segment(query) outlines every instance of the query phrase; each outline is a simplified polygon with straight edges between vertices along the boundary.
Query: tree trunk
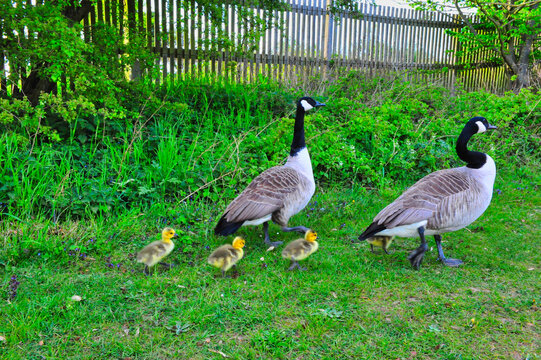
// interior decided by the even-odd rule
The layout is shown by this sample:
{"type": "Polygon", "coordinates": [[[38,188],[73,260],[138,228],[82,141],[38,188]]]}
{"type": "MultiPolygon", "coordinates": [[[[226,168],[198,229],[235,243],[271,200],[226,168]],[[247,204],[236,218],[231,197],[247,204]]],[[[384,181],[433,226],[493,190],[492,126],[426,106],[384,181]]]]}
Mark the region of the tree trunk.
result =
{"type": "Polygon", "coordinates": [[[514,75],[516,76],[515,80],[511,82],[511,87],[513,92],[517,94],[519,93],[521,89],[528,87],[531,85],[531,80],[529,68],[528,63],[525,64],[521,63],[523,64],[518,64],[518,72],[514,75]]]}

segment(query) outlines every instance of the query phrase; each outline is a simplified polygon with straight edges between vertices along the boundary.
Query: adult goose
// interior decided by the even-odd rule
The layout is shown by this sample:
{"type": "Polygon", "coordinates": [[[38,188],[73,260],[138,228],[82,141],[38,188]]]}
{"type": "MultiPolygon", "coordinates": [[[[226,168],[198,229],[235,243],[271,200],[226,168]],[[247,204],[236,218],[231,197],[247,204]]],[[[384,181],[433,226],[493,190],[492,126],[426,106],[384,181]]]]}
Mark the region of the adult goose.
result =
{"type": "Polygon", "coordinates": [[[497,128],[489,124],[484,117],[474,117],[468,121],[457,140],[456,149],[459,158],[467,163],[467,166],[436,171],[424,177],[408,189],[398,198],[378,213],[369,227],[359,236],[359,240],[365,240],[375,236],[420,237],[421,245],[410,253],[408,258],[414,268],[418,269],[428,248],[425,236],[433,235],[437,245],[439,258],[445,265],[455,267],[461,265],[463,261],[445,257],[441,245],[441,234],[462,229],[480,217],[488,207],[491,201],[496,171],[495,163],[491,157],[484,153],[467,150],[467,143],[473,135],[497,128]]]}
{"type": "Polygon", "coordinates": [[[305,142],[304,119],[306,111],[325,105],[309,97],[302,97],[297,104],[293,138],[289,156],[284,166],[276,166],[266,170],[255,178],[251,182],[242,193],[235,198],[228,206],[214,229],[215,234],[226,236],[234,233],[242,226],[263,224],[265,243],[269,246],[278,246],[283,242],[271,242],[269,237],[268,228],[270,220],[281,226],[282,230],[287,232],[296,231],[304,233],[309,229],[303,226],[287,227],[290,217],[298,213],[307,205],[315,191],[315,185],[310,158],[305,142]]]}

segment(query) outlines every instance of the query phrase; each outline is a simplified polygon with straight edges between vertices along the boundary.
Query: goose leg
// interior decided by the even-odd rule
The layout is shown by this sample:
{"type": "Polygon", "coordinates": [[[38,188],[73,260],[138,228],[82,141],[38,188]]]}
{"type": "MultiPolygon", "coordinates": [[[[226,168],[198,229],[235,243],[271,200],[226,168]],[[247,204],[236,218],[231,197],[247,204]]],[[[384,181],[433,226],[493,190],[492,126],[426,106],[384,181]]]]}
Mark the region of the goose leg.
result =
{"type": "Polygon", "coordinates": [[[276,247],[282,244],[283,242],[280,241],[272,242],[270,240],[268,229],[269,225],[268,222],[264,222],[263,224],[263,228],[265,239],[264,237],[265,244],[266,244],[270,247],[276,247]]]}
{"type": "Polygon", "coordinates": [[[174,267],[174,264],[170,263],[172,264],[170,264],[163,262],[159,262],[159,264],[165,267],[169,267],[170,268],[174,267]]]}
{"type": "Polygon", "coordinates": [[[286,227],[285,226],[281,228],[283,230],[281,231],[287,232],[296,231],[304,234],[305,232],[309,230],[309,228],[303,226],[291,227],[292,228],[286,227]]]}
{"type": "Polygon", "coordinates": [[[444,255],[443,250],[441,244],[441,235],[434,235],[434,239],[435,239],[438,251],[439,259],[440,260],[447,266],[453,267],[457,267],[463,264],[463,261],[459,260],[460,259],[446,258],[444,255]]]}
{"type": "Polygon", "coordinates": [[[417,229],[421,240],[421,245],[416,249],[412,251],[408,257],[409,260],[411,264],[414,268],[418,270],[419,269],[424,257],[425,252],[429,249],[428,248],[425,238],[424,233],[425,229],[422,226],[417,229]]]}

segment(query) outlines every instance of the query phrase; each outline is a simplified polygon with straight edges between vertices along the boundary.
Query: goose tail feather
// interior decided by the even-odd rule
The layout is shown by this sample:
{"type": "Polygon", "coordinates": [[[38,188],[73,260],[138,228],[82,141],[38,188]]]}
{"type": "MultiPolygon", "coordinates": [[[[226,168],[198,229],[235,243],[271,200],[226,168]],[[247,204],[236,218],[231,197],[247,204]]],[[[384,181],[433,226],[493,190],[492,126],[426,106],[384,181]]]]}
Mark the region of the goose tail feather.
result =
{"type": "Polygon", "coordinates": [[[225,219],[225,215],[220,218],[214,230],[215,235],[220,235],[225,236],[230,235],[234,233],[241,227],[244,222],[245,221],[235,222],[229,222],[225,219]]]}
{"type": "Polygon", "coordinates": [[[358,240],[363,241],[361,240],[365,240],[386,229],[385,225],[378,224],[374,222],[359,236],[358,240]]]}

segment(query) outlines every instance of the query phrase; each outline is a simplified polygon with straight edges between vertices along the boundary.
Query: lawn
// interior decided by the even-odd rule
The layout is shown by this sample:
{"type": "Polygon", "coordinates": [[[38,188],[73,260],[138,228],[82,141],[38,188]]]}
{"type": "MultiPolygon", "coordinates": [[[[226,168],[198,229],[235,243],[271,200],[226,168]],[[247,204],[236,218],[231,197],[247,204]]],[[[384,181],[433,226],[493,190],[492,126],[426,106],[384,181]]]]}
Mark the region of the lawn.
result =
{"type": "MultiPolygon", "coordinates": [[[[214,248],[233,239],[216,238],[211,230],[229,198],[213,202],[159,203],[144,211],[133,209],[118,216],[96,216],[90,219],[56,224],[42,219],[4,222],[0,242],[6,256],[0,259],[0,358],[5,359],[257,359],[539,359],[541,346],[539,306],[541,301],[540,254],[541,193],[539,187],[539,168],[531,168],[529,173],[519,175],[502,172],[497,176],[492,204],[483,216],[467,228],[443,237],[445,255],[465,260],[461,268],[449,268],[436,261],[435,242],[429,237],[429,250],[419,271],[412,270],[406,255],[418,245],[418,239],[396,239],[387,255],[379,249],[371,254],[369,244],[353,242],[379,210],[402,192],[409,183],[376,191],[359,186],[318,188],[312,201],[303,212],[292,218],[290,225],[308,225],[318,232],[320,249],[303,263],[309,270],[287,272],[288,262],[280,257],[280,249],[267,253],[260,227],[242,228],[239,233],[246,238],[245,256],[227,278],[222,278],[219,271],[206,264],[206,258],[214,248]],[[168,260],[177,265],[171,269],[158,268],[152,276],[146,277],[134,256],[142,246],[157,238],[164,225],[175,227],[182,235],[168,260]],[[21,252],[5,250],[21,246],[21,252]],[[71,300],[74,295],[81,296],[81,301],[71,300]],[[59,250],[40,252],[42,248],[59,250]],[[191,225],[184,225],[187,216],[191,225]]],[[[280,232],[277,226],[271,224],[271,240],[291,241],[300,235],[280,232]]]]}

